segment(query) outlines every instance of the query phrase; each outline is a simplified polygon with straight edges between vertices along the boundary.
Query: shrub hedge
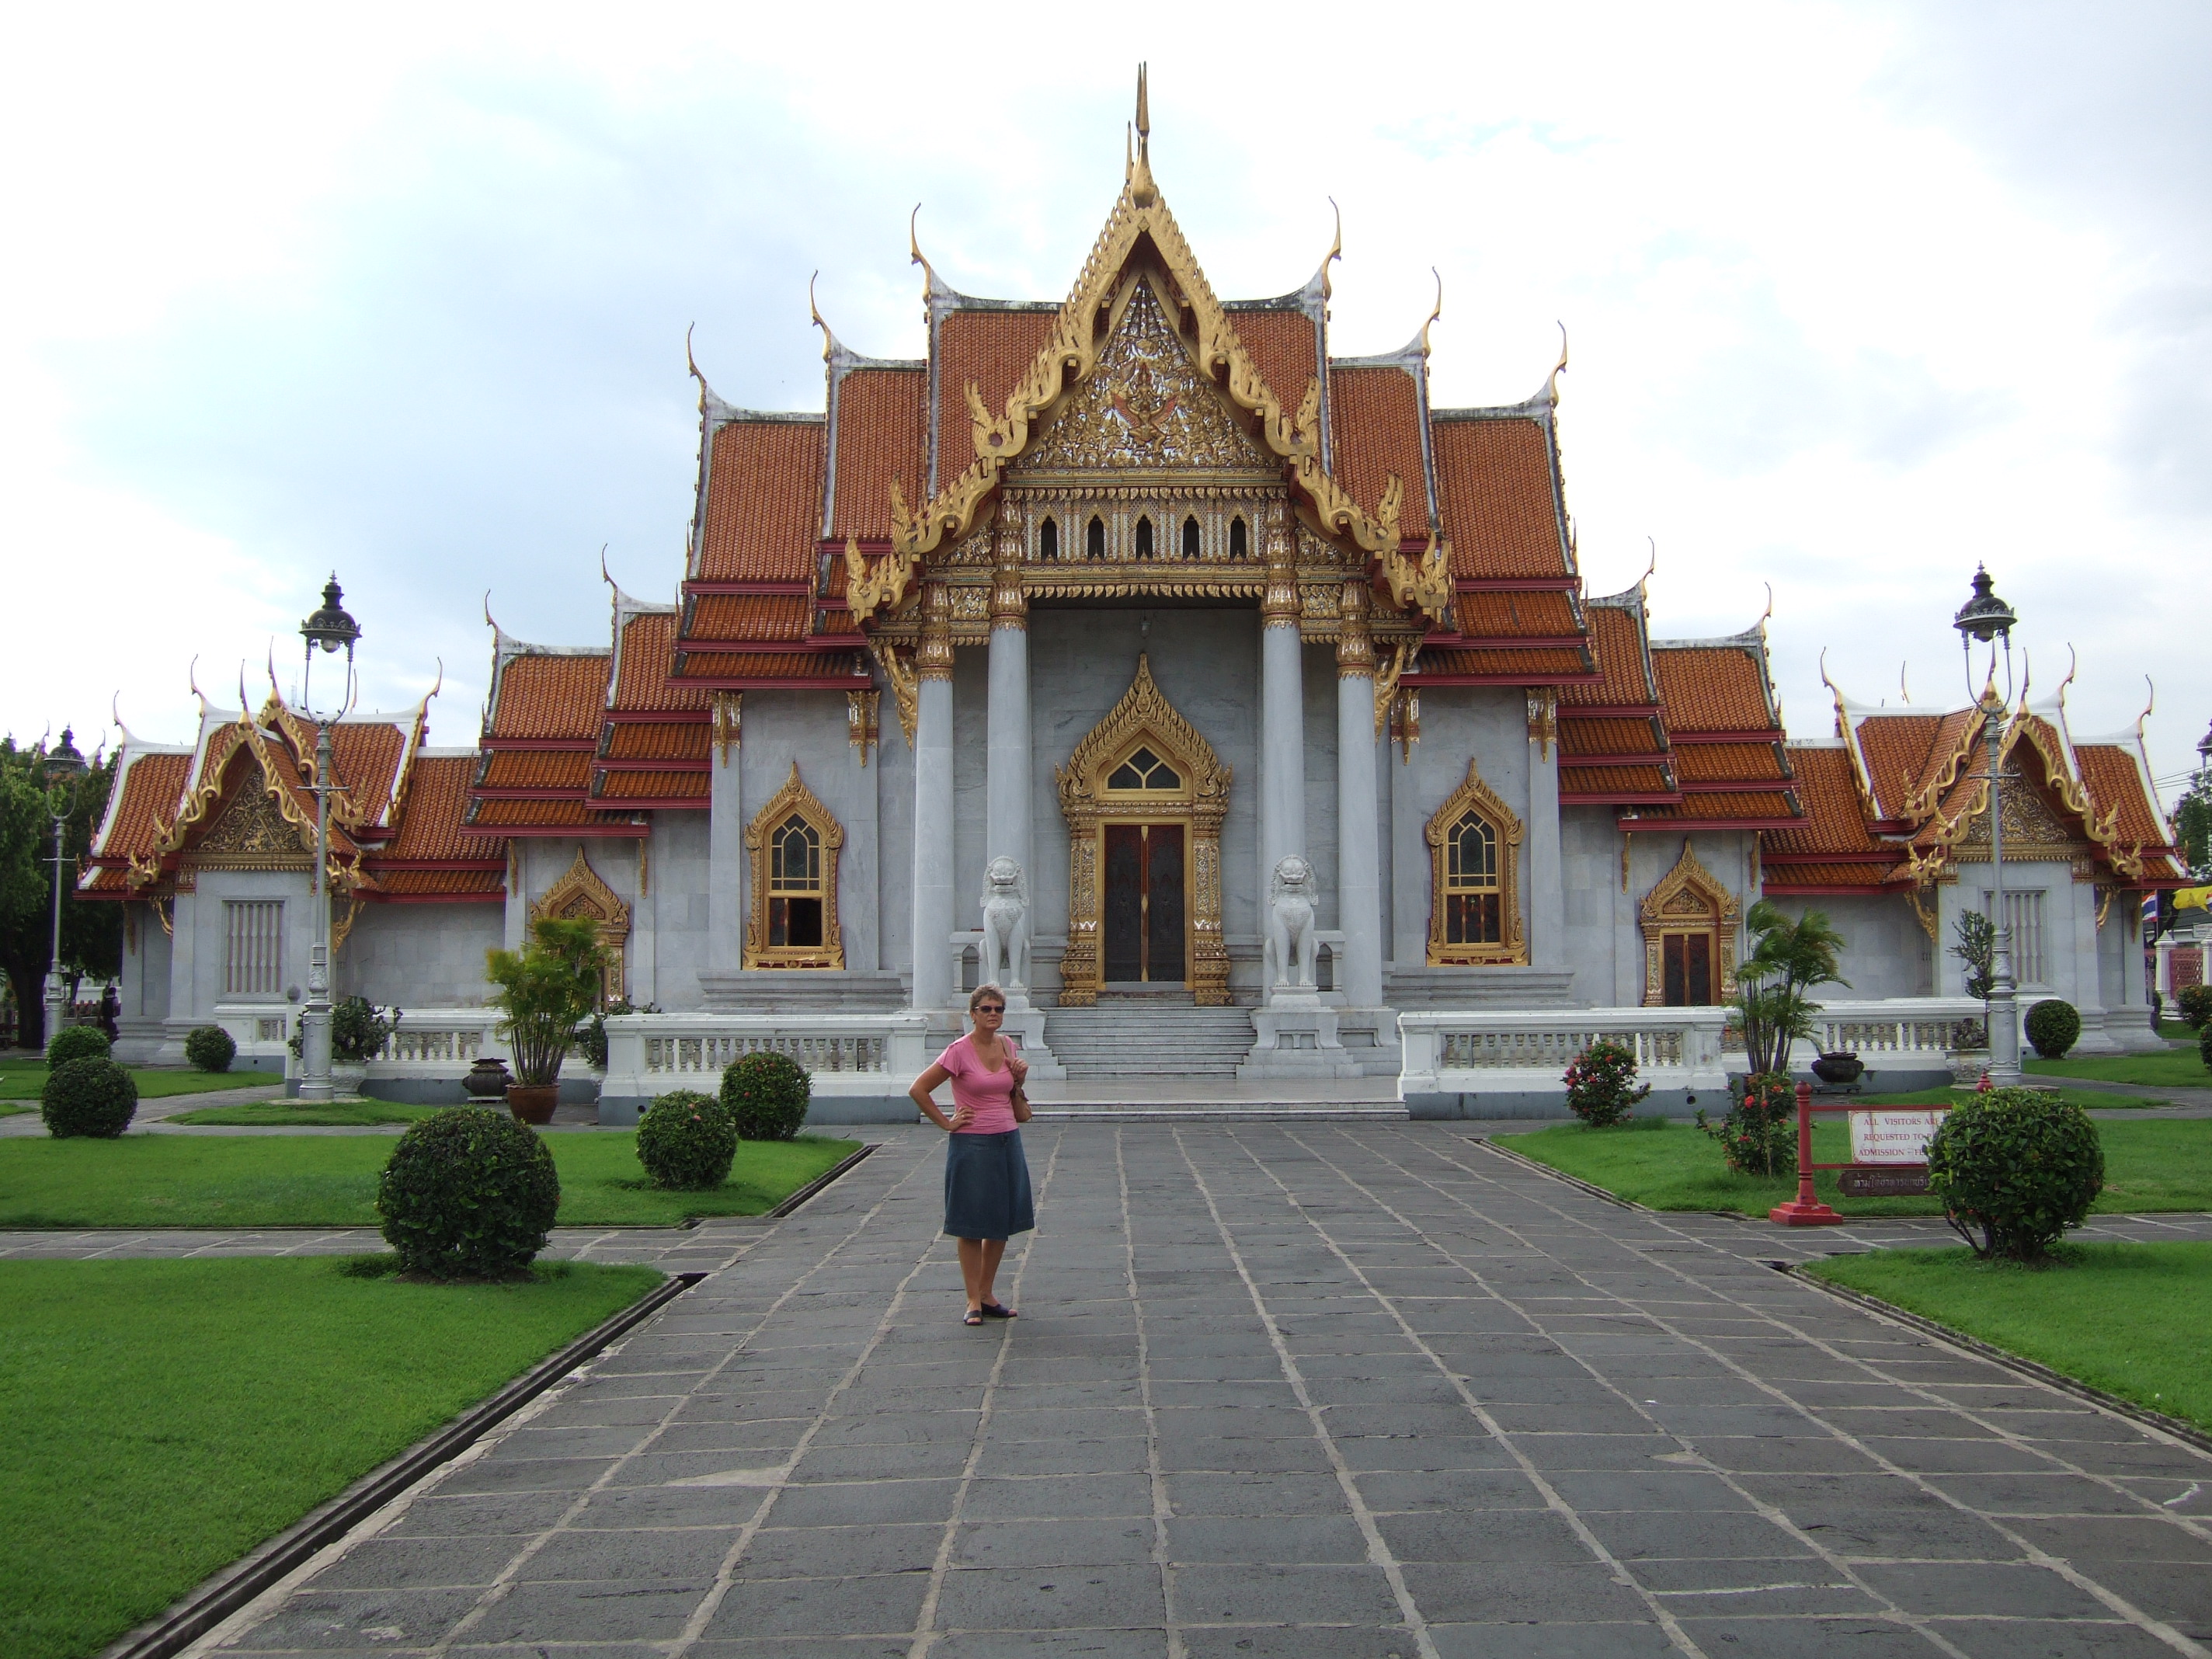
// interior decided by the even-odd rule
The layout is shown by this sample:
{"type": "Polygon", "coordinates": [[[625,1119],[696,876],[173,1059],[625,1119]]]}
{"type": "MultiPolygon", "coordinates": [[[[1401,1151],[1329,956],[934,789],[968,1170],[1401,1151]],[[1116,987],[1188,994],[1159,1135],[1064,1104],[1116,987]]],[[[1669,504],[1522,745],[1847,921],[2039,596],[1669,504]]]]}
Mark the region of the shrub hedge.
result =
{"type": "Polygon", "coordinates": [[[236,1054],[236,1043],[222,1026],[207,1025],[193,1029],[185,1039],[184,1054],[188,1062],[202,1072],[210,1073],[228,1073],[236,1054]]]}
{"type": "Polygon", "coordinates": [[[2175,1002],[2180,1018],[2194,1029],[2203,1029],[2212,1018],[2212,986],[2198,984],[2183,988],[2176,993],[2175,1002]]]}
{"type": "Polygon", "coordinates": [[[1721,1143],[1728,1168],[1740,1173],[1765,1176],[1795,1175],[1796,1160],[1795,1087],[1786,1073],[1769,1073],[1745,1078],[1742,1091],[1721,1123],[1712,1124],[1701,1107],[1695,1115],[1696,1127],[1721,1143]]]}
{"type": "Polygon", "coordinates": [[[2212,1070],[2212,1024],[2208,1024],[2200,1034],[2199,1040],[2200,1059],[2209,1070],[2212,1070]]]}
{"type": "Polygon", "coordinates": [[[442,1279],[507,1279],[522,1273],[549,1238],[561,1194],[550,1152],[535,1133],[503,1110],[455,1106],[420,1120],[404,1131],[380,1176],[376,1202],[384,1237],[399,1255],[404,1271],[442,1279]]]}
{"type": "Polygon", "coordinates": [[[97,1027],[80,1025],[66,1027],[52,1036],[46,1047],[46,1058],[50,1067],[58,1067],[67,1063],[86,1058],[108,1059],[111,1055],[111,1044],[104,1031],[97,1027]]]}
{"type": "Polygon", "coordinates": [[[1980,1256],[2037,1261],[2069,1229],[2081,1224],[2104,1183],[2104,1158],[2094,1125],[2081,1109],[2028,1088],[2005,1088],[1976,1094],[1948,1113],[1929,1144],[1928,1164],[1930,1188],[1946,1206],[1947,1218],[1980,1256]]]}
{"type": "Polygon", "coordinates": [[[696,1091],[678,1090],[658,1097],[641,1117],[636,1135],[636,1152],[655,1186],[680,1190],[708,1190],[720,1186],[727,1179],[738,1139],[731,1113],[716,1098],[696,1091]]]}
{"type": "Polygon", "coordinates": [[[119,1138],[132,1120],[139,1096],[130,1071],[101,1054],[72,1059],[52,1068],[41,1090],[41,1115],[51,1134],[55,1137],[119,1138]]]}
{"type": "Polygon", "coordinates": [[[1633,1048],[1613,1039],[1600,1038],[1570,1063],[1563,1079],[1566,1085],[1566,1104],[1577,1118],[1593,1127],[1610,1127],[1627,1118],[1635,1104],[1649,1096],[1651,1085],[1636,1084],[1637,1063],[1633,1048]]]}
{"type": "Polygon", "coordinates": [[[747,1140],[787,1140],[794,1139],[805,1121],[811,1092],[807,1072],[785,1055],[764,1052],[748,1054],[732,1063],[724,1072],[719,1097],[729,1112],[738,1136],[747,1140]]]}
{"type": "Polygon", "coordinates": [[[2025,1032],[2038,1054],[2046,1060],[2059,1060],[2070,1049],[2080,1036],[2081,1020],[2077,1011],[2069,1004],[2056,998],[2036,1002],[2026,1018],[2025,1032]]]}

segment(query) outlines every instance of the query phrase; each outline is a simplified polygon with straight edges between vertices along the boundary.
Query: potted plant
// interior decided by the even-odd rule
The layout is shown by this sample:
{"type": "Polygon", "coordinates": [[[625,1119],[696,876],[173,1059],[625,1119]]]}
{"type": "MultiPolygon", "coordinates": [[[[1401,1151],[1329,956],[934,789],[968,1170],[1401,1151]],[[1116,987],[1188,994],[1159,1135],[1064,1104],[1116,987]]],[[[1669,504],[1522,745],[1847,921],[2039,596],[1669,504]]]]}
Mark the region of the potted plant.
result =
{"type": "Polygon", "coordinates": [[[1988,1000],[1993,987],[1996,931],[1990,918],[1978,910],[1966,909],[1958,915],[1954,925],[1957,941],[1948,951],[1965,965],[1965,994],[1984,1001],[1985,1015],[1982,1021],[1961,1020],[1954,1027],[1952,1050],[1947,1057],[1956,1084],[1976,1085],[1985,1073],[1990,1064],[1988,1000]]]}
{"type": "MultiPolygon", "coordinates": [[[[380,1053],[404,1018],[403,1010],[375,1005],[358,994],[339,1000],[331,1009],[331,1084],[334,1096],[340,1098],[358,1097],[366,1081],[368,1063],[380,1053]]],[[[296,1021],[287,1047],[296,1060],[302,1054],[303,1037],[296,1021]]]]}
{"type": "Polygon", "coordinates": [[[576,1029],[597,1006],[603,988],[603,954],[595,922],[547,917],[532,922],[530,938],[520,952],[496,950],[488,952],[487,976],[497,988],[489,1003],[501,1015],[499,1031],[510,1042],[516,1080],[506,1091],[510,1110],[521,1121],[534,1124],[550,1123],[557,1101],[560,1066],[575,1041],[576,1029]]]}

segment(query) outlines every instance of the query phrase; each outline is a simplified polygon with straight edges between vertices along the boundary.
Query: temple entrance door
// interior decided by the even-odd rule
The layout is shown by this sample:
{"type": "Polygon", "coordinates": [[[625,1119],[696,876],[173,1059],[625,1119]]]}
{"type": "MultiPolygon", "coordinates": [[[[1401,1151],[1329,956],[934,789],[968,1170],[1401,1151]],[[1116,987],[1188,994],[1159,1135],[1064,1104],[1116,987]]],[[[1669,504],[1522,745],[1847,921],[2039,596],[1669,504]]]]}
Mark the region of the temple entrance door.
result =
{"type": "Polygon", "coordinates": [[[1715,1003],[1712,972],[1714,934],[1709,932],[1668,933],[1662,939],[1663,1005],[1672,1006],[1705,1006],[1715,1003]]]}
{"type": "Polygon", "coordinates": [[[1107,982],[1182,982],[1186,977],[1185,834],[1180,822],[1103,824],[1103,977],[1107,982]]]}

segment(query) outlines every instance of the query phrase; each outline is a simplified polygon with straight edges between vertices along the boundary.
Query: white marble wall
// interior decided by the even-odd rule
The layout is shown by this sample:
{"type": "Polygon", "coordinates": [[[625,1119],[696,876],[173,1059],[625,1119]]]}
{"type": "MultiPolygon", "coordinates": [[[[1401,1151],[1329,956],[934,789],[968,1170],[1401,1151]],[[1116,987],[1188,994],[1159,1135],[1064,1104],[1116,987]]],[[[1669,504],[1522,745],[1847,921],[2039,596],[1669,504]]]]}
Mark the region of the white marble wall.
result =
{"type": "Polygon", "coordinates": [[[483,1005],[492,990],[485,978],[485,953],[502,944],[502,907],[497,903],[432,904],[381,904],[365,905],[335,958],[334,988],[336,996],[363,995],[374,1003],[403,1006],[468,1007],[483,1005]]]}
{"type": "Polygon", "coordinates": [[[1840,969],[1850,989],[1832,994],[1859,1000],[1963,994],[1935,989],[1936,948],[1901,894],[1778,896],[1776,906],[1795,921],[1810,911],[1822,911],[1846,942],[1839,953],[1840,969]]]}

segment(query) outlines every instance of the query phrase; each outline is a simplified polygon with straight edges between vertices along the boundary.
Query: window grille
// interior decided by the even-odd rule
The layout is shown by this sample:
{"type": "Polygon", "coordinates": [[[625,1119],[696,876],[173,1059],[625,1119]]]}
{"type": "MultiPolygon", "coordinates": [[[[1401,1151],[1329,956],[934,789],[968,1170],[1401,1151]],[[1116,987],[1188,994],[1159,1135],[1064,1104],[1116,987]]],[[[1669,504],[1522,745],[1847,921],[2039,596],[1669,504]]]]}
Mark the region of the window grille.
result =
{"type": "Polygon", "coordinates": [[[1499,943],[1504,939],[1501,890],[1495,829],[1486,820],[1471,811],[1452,825],[1447,845],[1445,942],[1449,945],[1499,943]]]}
{"type": "Polygon", "coordinates": [[[824,899],[819,833],[795,812],[775,832],[770,848],[769,945],[773,947],[818,947],[823,943],[824,899]]]}
{"type": "Polygon", "coordinates": [[[280,994],[283,976],[283,901],[228,901],[225,905],[225,994],[259,996],[280,994]]]}
{"type": "MultiPolygon", "coordinates": [[[[2011,964],[2015,984],[2049,983],[2044,911],[2045,893],[2038,891],[2005,893],[2003,924],[2010,933],[2011,964]]],[[[1983,913],[1990,914],[1993,895],[1984,889],[1983,898],[1983,913]]]]}

